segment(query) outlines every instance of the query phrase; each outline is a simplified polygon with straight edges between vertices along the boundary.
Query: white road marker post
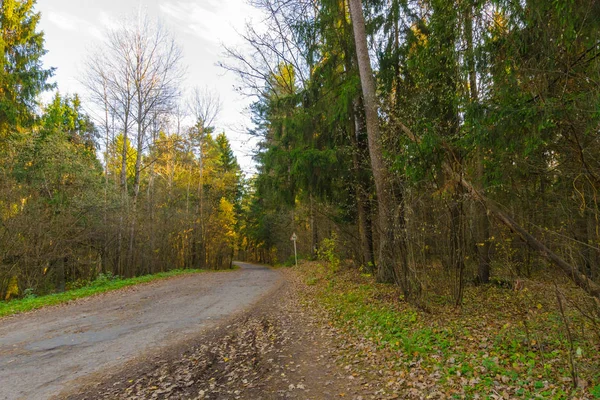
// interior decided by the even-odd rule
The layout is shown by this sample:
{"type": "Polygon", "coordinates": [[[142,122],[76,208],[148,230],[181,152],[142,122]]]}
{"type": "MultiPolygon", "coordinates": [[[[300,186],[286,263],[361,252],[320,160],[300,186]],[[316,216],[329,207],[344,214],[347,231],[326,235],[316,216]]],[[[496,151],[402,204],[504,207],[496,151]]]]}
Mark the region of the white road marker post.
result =
{"type": "Polygon", "coordinates": [[[298,266],[297,253],[296,240],[297,242],[297,236],[294,232],[290,240],[293,241],[294,247],[295,261],[296,267],[298,266]]]}

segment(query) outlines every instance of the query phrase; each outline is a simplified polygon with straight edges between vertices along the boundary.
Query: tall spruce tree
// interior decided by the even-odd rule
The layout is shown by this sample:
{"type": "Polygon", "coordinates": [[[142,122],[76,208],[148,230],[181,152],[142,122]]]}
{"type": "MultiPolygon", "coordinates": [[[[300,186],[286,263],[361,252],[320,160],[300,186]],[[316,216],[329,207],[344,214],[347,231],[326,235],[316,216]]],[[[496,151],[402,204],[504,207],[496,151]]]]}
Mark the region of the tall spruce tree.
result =
{"type": "Polygon", "coordinates": [[[47,52],[44,48],[44,34],[36,29],[40,18],[40,13],[34,11],[35,0],[3,0],[0,5],[0,139],[5,138],[10,129],[27,126],[32,123],[36,104],[36,98],[42,92],[53,87],[47,81],[52,75],[54,70],[43,68],[41,57],[47,52]]]}

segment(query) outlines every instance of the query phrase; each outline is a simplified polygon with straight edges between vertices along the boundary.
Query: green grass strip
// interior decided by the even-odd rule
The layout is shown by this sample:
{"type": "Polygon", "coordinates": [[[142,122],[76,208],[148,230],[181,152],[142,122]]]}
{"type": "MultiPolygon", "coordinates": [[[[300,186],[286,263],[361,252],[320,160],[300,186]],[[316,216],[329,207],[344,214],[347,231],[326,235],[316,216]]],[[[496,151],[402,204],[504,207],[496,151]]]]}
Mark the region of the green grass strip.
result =
{"type": "Polygon", "coordinates": [[[6,302],[0,302],[0,318],[49,306],[68,302],[77,299],[91,296],[131,286],[177,276],[205,272],[205,270],[191,269],[181,270],[177,269],[171,271],[125,279],[98,280],[91,282],[88,286],[59,293],[36,297],[13,300],[6,302]]]}

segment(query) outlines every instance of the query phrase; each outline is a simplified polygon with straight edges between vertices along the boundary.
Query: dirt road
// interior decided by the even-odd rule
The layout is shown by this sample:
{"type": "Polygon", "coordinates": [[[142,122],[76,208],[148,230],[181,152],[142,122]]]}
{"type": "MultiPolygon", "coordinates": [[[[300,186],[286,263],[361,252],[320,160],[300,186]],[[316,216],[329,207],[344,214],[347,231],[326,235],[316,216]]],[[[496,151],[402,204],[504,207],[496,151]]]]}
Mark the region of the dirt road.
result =
{"type": "Polygon", "coordinates": [[[280,270],[284,281],[251,307],[189,340],[146,357],[136,358],[109,371],[94,375],[80,382],[77,388],[64,391],[58,396],[62,400],[275,400],[283,399],[326,400],[341,398],[348,400],[365,400],[398,399],[397,395],[387,391],[378,373],[363,369],[359,360],[354,357],[355,344],[347,340],[345,334],[331,326],[300,276],[290,269],[280,270]]]}
{"type": "Polygon", "coordinates": [[[263,295],[276,288],[281,282],[280,273],[264,267],[239,262],[241,269],[231,272],[194,274],[170,279],[82,300],[68,305],[50,308],[31,313],[0,320],[0,399],[44,399],[60,393],[66,386],[72,386],[74,381],[99,371],[107,371],[136,357],[193,337],[201,331],[213,326],[255,302],[263,295]]]}

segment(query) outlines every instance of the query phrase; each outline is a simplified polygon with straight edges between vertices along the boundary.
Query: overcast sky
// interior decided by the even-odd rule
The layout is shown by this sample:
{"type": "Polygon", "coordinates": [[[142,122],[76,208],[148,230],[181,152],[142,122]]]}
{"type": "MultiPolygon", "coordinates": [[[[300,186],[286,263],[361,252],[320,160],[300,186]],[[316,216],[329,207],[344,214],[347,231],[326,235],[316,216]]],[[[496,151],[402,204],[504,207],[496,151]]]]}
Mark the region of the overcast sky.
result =
{"type": "Polygon", "coordinates": [[[196,86],[207,87],[219,93],[223,104],[223,109],[216,124],[218,131],[225,131],[243,168],[248,172],[251,168],[250,156],[253,146],[244,133],[250,118],[243,112],[250,101],[234,92],[234,85],[239,84],[236,77],[217,66],[217,62],[224,61],[221,43],[230,46],[240,45],[240,39],[236,31],[242,32],[247,21],[260,21],[260,14],[243,0],[101,0],[38,0],[36,9],[42,13],[40,29],[44,31],[48,53],[44,59],[45,66],[57,67],[54,79],[62,93],[80,93],[85,99],[85,90],[79,82],[83,73],[82,68],[86,54],[103,40],[103,33],[121,18],[135,13],[140,9],[145,10],[151,19],[160,19],[168,28],[182,48],[184,55],[183,63],[188,68],[184,89],[196,86]]]}

